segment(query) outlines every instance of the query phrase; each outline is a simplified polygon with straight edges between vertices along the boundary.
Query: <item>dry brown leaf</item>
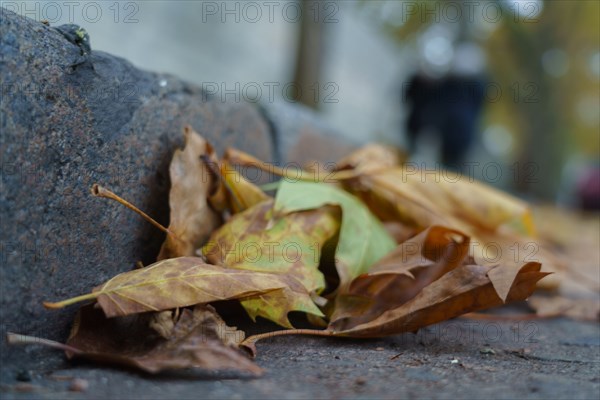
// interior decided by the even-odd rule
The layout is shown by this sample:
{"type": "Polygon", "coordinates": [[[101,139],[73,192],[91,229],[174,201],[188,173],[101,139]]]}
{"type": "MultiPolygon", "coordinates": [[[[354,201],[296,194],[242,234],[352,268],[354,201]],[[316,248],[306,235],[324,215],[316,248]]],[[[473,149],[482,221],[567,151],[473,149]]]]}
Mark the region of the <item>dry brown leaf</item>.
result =
{"type": "Polygon", "coordinates": [[[194,256],[196,250],[201,247],[208,238],[211,232],[219,226],[221,222],[220,216],[208,205],[208,199],[217,184],[209,168],[201,158],[214,157],[214,151],[208,142],[188,125],[184,127],[185,146],[183,150],[176,150],[171,161],[170,170],[171,188],[169,197],[170,213],[170,223],[168,229],[173,234],[168,234],[166,239],[161,248],[158,260],[185,256],[194,256]]]}
{"type": "Polygon", "coordinates": [[[367,145],[339,161],[337,170],[353,170],[357,173],[354,177],[350,176],[344,180],[347,189],[361,197],[370,208],[384,221],[402,221],[421,229],[437,224],[452,227],[475,237],[478,230],[482,229],[494,231],[504,224],[515,221],[521,224],[520,229],[533,235],[533,224],[528,205],[524,202],[467,176],[444,170],[425,171],[408,164],[400,165],[401,160],[392,149],[375,145],[367,145]]]}
{"type": "Polygon", "coordinates": [[[352,317],[355,323],[370,321],[386,311],[400,306],[416,296],[423,288],[463,263],[467,256],[469,248],[469,238],[460,232],[439,226],[432,226],[415,237],[403,243],[373,266],[368,273],[362,275],[353,280],[349,287],[343,288],[336,298],[335,309],[331,321],[352,317]]]}
{"type": "Polygon", "coordinates": [[[177,319],[175,315],[173,310],[167,310],[169,311],[154,312],[149,322],[149,326],[157,333],[162,337],[166,339],[170,337],[177,319]]]}
{"type": "Polygon", "coordinates": [[[377,168],[391,163],[371,158],[367,149],[362,149],[346,158],[356,158],[358,162],[346,164],[360,172],[357,177],[345,179],[345,188],[360,197],[380,219],[421,230],[433,225],[447,226],[465,233],[472,238],[470,254],[478,265],[494,265],[502,262],[504,268],[492,271],[490,277],[501,298],[505,299],[517,273],[523,264],[530,261],[542,261],[548,271],[556,270],[553,266],[558,260],[532,237],[535,233],[531,212],[526,203],[469,177],[448,171],[422,171],[409,164],[390,168],[377,168]],[[532,248],[537,258],[527,258],[532,248]],[[494,250],[500,256],[495,258],[494,250]],[[361,163],[367,167],[361,169],[361,163]]]}
{"type": "MultiPolygon", "coordinates": [[[[413,298],[400,305],[387,309],[376,318],[366,321],[362,315],[345,316],[331,321],[327,328],[323,330],[301,329],[271,332],[252,336],[239,344],[252,354],[256,354],[255,344],[258,340],[281,335],[296,335],[336,336],[361,338],[382,337],[407,332],[415,332],[424,327],[472,312],[498,306],[504,303],[495,290],[488,276],[489,271],[500,266],[495,267],[464,264],[453,269],[425,287],[413,298]]],[[[536,283],[549,273],[540,272],[541,264],[532,262],[524,265],[517,274],[507,297],[507,301],[517,301],[526,299],[535,289],[536,283]]],[[[375,303],[376,306],[386,306],[381,303],[375,303]]],[[[368,306],[364,311],[369,313],[368,306]]]]}
{"type": "Polygon", "coordinates": [[[79,352],[67,351],[67,357],[71,358],[75,357],[134,367],[150,373],[156,373],[161,371],[193,368],[211,371],[227,370],[259,375],[263,372],[259,367],[237,350],[237,345],[244,337],[243,332],[226,326],[211,306],[196,306],[194,310],[184,309],[179,317],[173,324],[169,337],[166,339],[153,332],[148,325],[148,315],[138,315],[114,319],[107,319],[102,312],[90,305],[81,308],[77,316],[67,345],[78,350],[79,352]]]}
{"type": "Polygon", "coordinates": [[[179,258],[163,260],[144,268],[131,271],[117,275],[104,284],[94,288],[92,293],[56,303],[43,303],[48,308],[61,308],[80,301],[96,299],[108,318],[151,311],[160,311],[223,300],[237,299],[277,290],[291,288],[301,290],[302,286],[294,277],[283,274],[273,274],[233,269],[207,264],[199,257],[181,257],[179,258]]]}
{"type": "MultiPolygon", "coordinates": [[[[396,308],[388,310],[373,320],[363,323],[360,318],[344,318],[332,322],[328,328],[335,336],[368,337],[377,337],[407,332],[413,332],[426,326],[459,316],[466,313],[498,306],[504,303],[495,290],[488,276],[489,271],[502,266],[495,267],[472,265],[464,265],[454,269],[424,288],[416,297],[396,308]]],[[[515,278],[506,300],[511,301],[524,300],[534,291],[536,282],[548,274],[539,271],[541,267],[539,263],[528,263],[521,268],[515,278]]]]}
{"type": "Polygon", "coordinates": [[[515,220],[521,223],[526,231],[531,232],[533,228],[526,203],[476,181],[470,181],[468,177],[463,176],[456,179],[453,173],[451,181],[439,176],[427,176],[405,166],[365,173],[356,178],[347,180],[345,187],[364,201],[378,217],[384,221],[400,221],[421,229],[434,225],[450,226],[475,237],[480,229],[495,231],[502,225],[515,220]]]}

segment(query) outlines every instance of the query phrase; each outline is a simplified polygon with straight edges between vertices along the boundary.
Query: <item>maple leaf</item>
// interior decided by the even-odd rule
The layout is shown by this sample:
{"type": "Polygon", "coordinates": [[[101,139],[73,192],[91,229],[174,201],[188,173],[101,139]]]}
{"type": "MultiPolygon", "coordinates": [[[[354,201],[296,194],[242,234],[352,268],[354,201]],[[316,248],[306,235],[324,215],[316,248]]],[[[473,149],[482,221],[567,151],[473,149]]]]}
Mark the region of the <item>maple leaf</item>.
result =
{"type": "Polygon", "coordinates": [[[368,321],[375,318],[388,309],[401,305],[413,298],[425,287],[445,274],[463,263],[468,255],[469,245],[469,238],[465,235],[458,231],[439,226],[432,226],[415,237],[403,243],[373,266],[368,273],[362,275],[353,280],[350,285],[342,290],[336,297],[335,310],[331,318],[332,321],[352,317],[357,321],[368,321]]]}
{"type": "Polygon", "coordinates": [[[303,334],[323,336],[376,337],[416,331],[426,326],[468,313],[501,305],[506,301],[525,300],[535,289],[536,283],[549,273],[540,272],[541,264],[533,262],[527,263],[520,268],[511,283],[506,299],[501,299],[489,275],[493,270],[506,268],[501,265],[491,266],[474,265],[472,257],[468,256],[469,237],[458,231],[439,226],[433,226],[402,245],[375,264],[370,271],[357,277],[347,286],[343,286],[337,294],[334,311],[330,322],[325,330],[310,330],[302,329],[255,335],[245,340],[241,345],[255,355],[255,341],[268,337],[291,334],[303,334]]]}
{"type": "Polygon", "coordinates": [[[277,192],[274,208],[275,215],[283,215],[299,211],[315,209],[327,205],[339,206],[342,211],[339,239],[336,251],[336,265],[342,287],[357,276],[367,271],[376,262],[396,247],[396,243],[386,231],[384,227],[358,199],[342,190],[327,184],[308,182],[291,182],[284,179],[277,192]]]}
{"type": "Polygon", "coordinates": [[[93,289],[92,293],[56,303],[44,303],[45,307],[53,309],[62,307],[85,300],[96,299],[108,317],[121,316],[150,311],[160,311],[223,300],[236,299],[276,290],[303,287],[291,276],[247,271],[206,264],[203,259],[195,257],[182,257],[171,259],[161,260],[147,267],[123,273],[114,277],[104,284],[93,289]]]}
{"type": "Polygon", "coordinates": [[[469,253],[476,264],[493,266],[501,263],[504,268],[491,271],[489,276],[497,292],[502,299],[506,298],[516,274],[525,262],[538,262],[542,264],[545,272],[552,272],[562,268],[564,261],[559,258],[540,240],[514,233],[502,231],[494,232],[479,230],[469,253]]]}
{"type": "Polygon", "coordinates": [[[541,264],[533,262],[520,266],[515,274],[512,267],[504,265],[473,265],[474,258],[469,256],[470,238],[459,231],[439,226],[432,226],[415,237],[400,245],[397,249],[381,260],[367,273],[358,277],[336,298],[336,308],[331,319],[329,329],[335,332],[351,330],[351,335],[372,335],[378,329],[385,334],[410,331],[466,313],[496,306],[508,301],[523,300],[533,292],[536,283],[549,273],[540,272],[541,264]],[[494,279],[502,279],[508,283],[508,290],[498,286],[494,279]]]}
{"type": "Polygon", "coordinates": [[[531,212],[527,203],[491,187],[470,177],[450,171],[441,170],[431,171],[421,170],[410,164],[401,164],[402,157],[387,147],[376,145],[368,145],[341,159],[337,164],[336,171],[345,172],[344,182],[345,188],[358,196],[383,220],[401,220],[423,229],[435,224],[447,226],[460,230],[472,236],[480,229],[495,231],[501,226],[510,222],[527,234],[534,235],[534,229],[531,212]],[[347,173],[354,170],[354,176],[347,173]]]}
{"type": "Polygon", "coordinates": [[[273,213],[273,200],[266,200],[234,216],[213,234],[202,250],[203,255],[211,263],[229,268],[288,276],[292,277],[304,287],[300,290],[292,287],[266,293],[261,293],[241,301],[243,305],[253,319],[260,315],[283,326],[292,327],[286,315],[291,311],[302,311],[318,315],[323,315],[307,294],[321,292],[325,287],[325,282],[322,272],[318,269],[320,258],[320,250],[326,242],[336,234],[339,228],[337,213],[333,207],[322,207],[302,212],[296,212],[277,217],[273,213]]]}
{"type": "MultiPolygon", "coordinates": [[[[502,268],[502,266],[493,267],[474,265],[462,265],[452,270],[423,288],[414,298],[397,307],[386,310],[374,319],[367,322],[352,317],[339,319],[331,322],[328,328],[334,335],[341,336],[364,337],[378,337],[407,332],[413,332],[426,326],[456,317],[471,312],[498,306],[504,304],[503,300],[499,297],[487,274],[494,268],[502,268]]],[[[532,262],[522,266],[515,277],[507,297],[506,301],[516,301],[526,299],[535,289],[535,284],[549,273],[540,272],[541,264],[532,262]]]]}
{"type": "Polygon", "coordinates": [[[542,261],[548,270],[558,261],[549,252],[541,251],[538,258],[526,260],[512,257],[511,246],[537,246],[531,236],[536,234],[531,212],[527,203],[467,176],[448,171],[439,170],[434,174],[420,170],[411,165],[400,164],[400,160],[386,154],[384,148],[366,146],[341,160],[338,168],[355,171],[355,175],[343,180],[344,188],[359,197],[382,221],[398,224],[405,232],[409,226],[421,231],[432,225],[442,225],[457,229],[471,236],[473,245],[469,252],[477,264],[488,265],[503,264],[504,268],[491,271],[490,277],[501,298],[505,300],[517,273],[525,261],[542,261]],[[490,246],[499,253],[499,258],[489,256],[490,246]]]}

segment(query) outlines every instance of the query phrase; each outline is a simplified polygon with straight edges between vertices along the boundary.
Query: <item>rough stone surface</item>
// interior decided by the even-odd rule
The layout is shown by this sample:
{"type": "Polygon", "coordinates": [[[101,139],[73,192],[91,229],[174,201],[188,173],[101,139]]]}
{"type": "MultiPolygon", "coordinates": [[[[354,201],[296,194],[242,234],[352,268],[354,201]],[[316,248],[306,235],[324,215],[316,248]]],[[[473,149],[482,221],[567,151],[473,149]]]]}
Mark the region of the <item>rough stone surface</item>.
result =
{"type": "MultiPolygon", "coordinates": [[[[353,147],[342,143],[338,135],[319,121],[310,110],[291,104],[271,105],[262,110],[248,103],[225,103],[206,95],[201,89],[169,75],[141,71],[122,59],[100,52],[82,56],[82,49],[70,41],[56,29],[0,8],[0,73],[2,77],[0,116],[1,189],[0,194],[0,336],[11,330],[63,340],[74,315],[74,308],[52,312],[43,310],[42,300],[56,300],[82,293],[120,272],[128,270],[139,260],[147,264],[153,262],[163,239],[162,234],[128,210],[107,200],[93,198],[89,193],[92,183],[101,183],[132,202],[164,224],[168,223],[168,166],[174,149],[182,145],[182,126],[190,124],[213,143],[219,152],[232,145],[267,161],[283,163],[287,158],[300,163],[302,152],[312,150],[311,160],[332,161],[353,147]],[[308,148],[307,140],[314,141],[314,149],[308,148]]],[[[1,360],[3,364],[22,356],[22,352],[8,347],[0,341],[1,360]]]]}
{"type": "MultiPolygon", "coordinates": [[[[0,229],[1,258],[0,279],[0,301],[1,337],[8,331],[23,332],[63,340],[75,309],[48,312],[42,308],[41,300],[56,300],[87,292],[94,286],[123,271],[129,270],[139,259],[146,264],[154,261],[163,237],[161,233],[127,209],[112,202],[92,197],[89,190],[93,183],[100,183],[134,203],[164,224],[168,224],[168,166],[174,149],[182,145],[182,126],[188,123],[210,140],[220,151],[231,144],[265,160],[274,159],[274,149],[269,126],[256,108],[246,104],[227,104],[208,98],[197,88],[170,76],[140,71],[124,60],[99,52],[93,52],[88,62],[73,66],[81,57],[81,50],[52,28],[2,9],[0,29],[0,72],[2,81],[0,150],[1,154],[0,229]]],[[[22,350],[8,349],[1,340],[2,364],[22,356],[22,350]]]]}

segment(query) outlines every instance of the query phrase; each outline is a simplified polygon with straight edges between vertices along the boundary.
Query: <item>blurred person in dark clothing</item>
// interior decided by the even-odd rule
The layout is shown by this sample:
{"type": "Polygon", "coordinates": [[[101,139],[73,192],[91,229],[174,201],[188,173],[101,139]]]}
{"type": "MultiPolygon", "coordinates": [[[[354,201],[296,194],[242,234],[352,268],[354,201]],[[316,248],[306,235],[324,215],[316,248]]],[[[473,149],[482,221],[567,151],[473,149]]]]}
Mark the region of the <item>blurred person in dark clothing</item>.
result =
{"type": "MultiPolygon", "coordinates": [[[[441,146],[440,160],[446,167],[459,171],[463,170],[466,157],[477,136],[478,122],[484,101],[487,81],[485,72],[486,58],[480,46],[473,40],[452,40],[452,33],[439,27],[424,35],[418,72],[412,75],[404,89],[403,99],[409,111],[406,130],[409,149],[414,154],[420,138],[424,132],[430,131],[436,135],[441,146]]],[[[462,27],[458,36],[467,37],[466,27],[462,27]]]]}
{"type": "Polygon", "coordinates": [[[407,86],[404,99],[408,104],[410,111],[407,121],[407,137],[410,150],[414,152],[418,138],[425,130],[432,130],[439,136],[441,144],[441,162],[448,167],[459,170],[469,149],[475,141],[478,121],[481,111],[485,95],[485,82],[481,77],[455,74],[450,74],[437,78],[419,72],[412,77],[407,86]]]}

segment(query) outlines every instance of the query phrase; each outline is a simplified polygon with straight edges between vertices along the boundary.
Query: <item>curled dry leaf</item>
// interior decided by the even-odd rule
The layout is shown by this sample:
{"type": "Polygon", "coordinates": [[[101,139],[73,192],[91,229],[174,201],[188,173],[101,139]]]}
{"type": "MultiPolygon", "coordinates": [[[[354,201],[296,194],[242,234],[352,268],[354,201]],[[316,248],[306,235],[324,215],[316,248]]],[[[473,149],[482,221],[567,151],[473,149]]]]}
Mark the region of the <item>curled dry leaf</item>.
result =
{"type": "Polygon", "coordinates": [[[171,188],[169,197],[170,213],[170,223],[168,229],[173,234],[168,234],[166,239],[161,248],[158,260],[185,256],[193,256],[198,248],[207,240],[211,232],[221,224],[220,217],[208,204],[208,198],[214,190],[217,184],[208,167],[202,158],[212,158],[216,161],[213,150],[209,143],[197,133],[189,125],[184,127],[185,146],[183,150],[176,150],[169,169],[171,182],[171,188]]]}
{"type": "Polygon", "coordinates": [[[331,319],[333,322],[352,317],[356,324],[370,321],[390,309],[398,307],[413,298],[425,287],[450,271],[462,264],[468,255],[469,245],[469,238],[465,235],[458,231],[439,226],[433,226],[403,243],[373,266],[367,273],[355,278],[347,288],[343,288],[336,298],[334,314],[331,319]]]}
{"type": "Polygon", "coordinates": [[[161,337],[148,326],[149,315],[137,315],[114,319],[107,319],[102,312],[91,305],[81,307],[66,345],[79,351],[66,351],[67,357],[75,357],[134,367],[150,373],[156,373],[162,371],[193,368],[212,371],[227,370],[259,375],[263,372],[259,367],[237,350],[237,343],[243,339],[244,333],[226,325],[210,306],[197,306],[192,310],[185,308],[174,322],[168,338],[161,337]]]}
{"type": "Polygon", "coordinates": [[[274,213],[278,216],[299,211],[315,209],[327,205],[341,207],[342,213],[339,240],[336,251],[336,265],[340,280],[340,286],[346,285],[357,276],[368,271],[372,265],[395,248],[396,244],[394,240],[387,232],[384,227],[358,199],[336,187],[324,184],[308,182],[292,182],[284,180],[280,186],[275,200],[274,213]]]}
{"type": "MultiPolygon", "coordinates": [[[[470,264],[473,259],[468,256],[469,238],[460,232],[439,226],[434,226],[398,248],[378,262],[369,273],[355,278],[348,287],[342,287],[337,296],[333,316],[326,330],[298,330],[274,332],[252,336],[243,342],[242,346],[255,354],[255,341],[269,337],[292,334],[302,334],[323,336],[378,337],[416,331],[426,326],[472,312],[504,304],[489,277],[491,271],[503,266],[483,266],[470,264]]],[[[525,300],[535,289],[536,283],[549,273],[540,272],[540,263],[531,262],[521,266],[511,285],[506,301],[525,300]]]]}
{"type": "MultiPolygon", "coordinates": [[[[155,312],[153,313],[149,322],[149,326],[157,333],[162,337],[166,339],[170,337],[177,319],[177,315],[174,315],[174,310],[166,310],[168,311],[155,312]]],[[[179,310],[178,308],[175,312],[179,310]]]]}
{"type": "MultiPolygon", "coordinates": [[[[502,266],[493,267],[474,265],[462,265],[452,270],[423,288],[414,298],[397,307],[387,310],[371,321],[364,322],[359,318],[352,317],[339,319],[331,323],[328,329],[338,336],[365,337],[378,337],[407,332],[413,332],[426,326],[459,316],[466,313],[502,305],[504,303],[495,290],[488,276],[491,270],[502,266]]],[[[513,282],[507,297],[507,301],[525,300],[535,289],[536,282],[548,274],[540,272],[541,264],[532,262],[526,264],[520,268],[513,282]]]]}
{"type": "Polygon", "coordinates": [[[439,170],[433,171],[421,170],[410,164],[399,165],[400,160],[387,155],[392,150],[380,149],[370,144],[339,161],[338,169],[352,169],[357,172],[356,176],[345,179],[345,187],[362,199],[377,216],[384,221],[401,221],[421,229],[438,224],[458,229],[475,238],[480,230],[495,231],[503,225],[512,223],[512,228],[530,235],[534,234],[533,220],[528,205],[524,202],[474,179],[451,171],[439,170]]]}
{"type": "Polygon", "coordinates": [[[160,311],[223,300],[235,299],[287,288],[302,286],[291,276],[280,274],[272,274],[240,270],[206,264],[200,257],[181,257],[159,261],[147,267],[127,272],[116,276],[104,284],[95,288],[92,293],[56,303],[43,303],[48,308],[60,308],[83,300],[96,299],[108,318],[151,311],[160,311]]]}
{"type": "Polygon", "coordinates": [[[466,233],[472,237],[471,255],[477,264],[490,266],[501,263],[506,267],[490,272],[490,277],[502,300],[506,299],[512,283],[521,266],[528,261],[543,261],[546,270],[554,271],[553,264],[560,262],[529,236],[535,234],[532,216],[527,203],[482,183],[472,178],[449,171],[439,170],[434,172],[421,170],[409,164],[388,168],[391,163],[381,156],[382,161],[367,157],[370,153],[366,147],[347,157],[351,161],[341,165],[347,168],[355,168],[359,173],[356,177],[345,180],[344,187],[362,199],[382,221],[400,223],[404,227],[412,227],[421,230],[433,225],[448,226],[466,233]],[[527,255],[527,249],[537,247],[536,258],[517,257],[527,255]],[[489,255],[496,250],[499,256],[489,255]]]}
{"type": "Polygon", "coordinates": [[[322,272],[318,270],[320,259],[320,251],[326,242],[336,234],[339,228],[339,211],[334,207],[322,207],[301,212],[296,212],[277,217],[273,213],[273,200],[267,200],[233,216],[230,220],[214,233],[202,250],[203,255],[210,263],[230,268],[293,277],[302,287],[293,286],[266,293],[259,293],[252,297],[243,299],[242,304],[253,319],[259,316],[269,319],[283,326],[292,327],[286,315],[291,311],[302,311],[318,315],[323,315],[310,298],[310,293],[320,293],[325,287],[325,282],[322,272]]]}

